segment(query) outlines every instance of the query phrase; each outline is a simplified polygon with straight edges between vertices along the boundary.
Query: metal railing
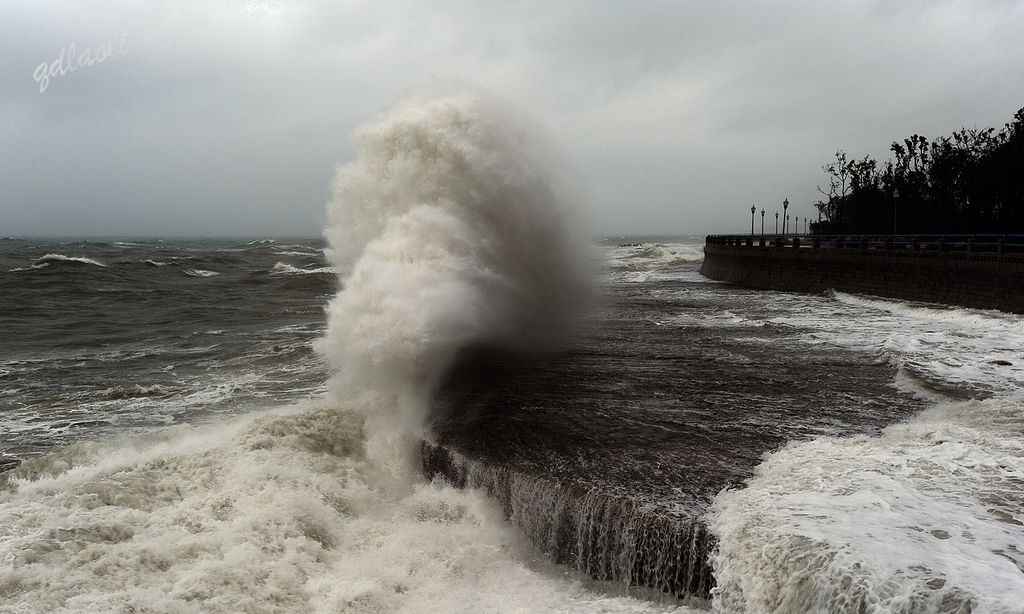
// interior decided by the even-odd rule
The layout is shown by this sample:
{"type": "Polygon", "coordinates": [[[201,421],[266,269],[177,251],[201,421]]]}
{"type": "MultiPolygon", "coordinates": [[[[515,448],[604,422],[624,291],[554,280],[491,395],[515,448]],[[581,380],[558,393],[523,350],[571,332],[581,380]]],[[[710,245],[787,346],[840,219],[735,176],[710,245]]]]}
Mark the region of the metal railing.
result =
{"type": "Polygon", "coordinates": [[[1008,255],[1016,257],[1024,256],[1024,235],[1014,234],[935,234],[893,235],[815,235],[811,234],[791,235],[745,235],[728,234],[724,235],[707,235],[706,245],[730,247],[748,247],[786,249],[825,249],[894,252],[927,255],[981,255],[1001,257],[1008,255]]]}

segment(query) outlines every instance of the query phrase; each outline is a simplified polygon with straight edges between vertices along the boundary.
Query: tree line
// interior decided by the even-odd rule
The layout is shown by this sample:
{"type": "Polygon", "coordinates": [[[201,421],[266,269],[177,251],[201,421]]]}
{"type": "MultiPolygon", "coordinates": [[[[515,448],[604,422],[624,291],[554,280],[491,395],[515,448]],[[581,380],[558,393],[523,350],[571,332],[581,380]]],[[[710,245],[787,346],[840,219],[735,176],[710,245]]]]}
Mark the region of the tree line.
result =
{"type": "Polygon", "coordinates": [[[837,152],[834,160],[822,167],[828,178],[828,187],[817,187],[825,198],[815,203],[822,221],[812,225],[813,231],[820,234],[969,233],[1024,234],[1024,111],[1022,107],[1003,128],[963,129],[931,141],[917,134],[891,144],[892,157],[881,165],[870,156],[851,160],[843,150],[837,152]]]}

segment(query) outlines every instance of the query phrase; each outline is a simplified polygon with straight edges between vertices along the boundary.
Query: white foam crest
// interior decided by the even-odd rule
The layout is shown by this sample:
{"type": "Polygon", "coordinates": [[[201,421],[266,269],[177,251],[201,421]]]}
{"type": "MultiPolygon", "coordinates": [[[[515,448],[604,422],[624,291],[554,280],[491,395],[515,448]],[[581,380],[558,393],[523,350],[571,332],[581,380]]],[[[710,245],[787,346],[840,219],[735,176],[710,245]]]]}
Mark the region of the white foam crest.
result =
{"type": "Polygon", "coordinates": [[[275,254],[298,255],[307,256],[318,255],[323,251],[321,249],[302,244],[280,244],[275,246],[275,254]]]}
{"type": "Polygon", "coordinates": [[[261,374],[254,372],[235,373],[227,380],[209,383],[201,387],[195,388],[190,392],[176,397],[169,403],[174,407],[182,407],[213,406],[228,400],[247,389],[251,389],[264,378],[261,374]]]}
{"type": "Polygon", "coordinates": [[[190,269],[185,269],[181,272],[188,276],[193,277],[206,278],[216,276],[221,274],[216,271],[188,268],[190,269]]]}
{"type": "Polygon", "coordinates": [[[380,436],[381,442],[369,446],[382,457],[411,447],[400,439],[417,433],[429,388],[458,350],[472,344],[539,345],[553,336],[581,296],[579,256],[565,220],[565,210],[548,174],[551,166],[531,133],[495,103],[473,94],[409,101],[358,131],[356,139],[357,160],[338,169],[328,210],[328,259],[345,280],[345,287],[329,305],[329,332],[320,348],[340,372],[334,388],[348,394],[358,389],[390,398],[389,402],[368,404],[387,409],[370,417],[372,438],[380,436]]]}
{"type": "Polygon", "coordinates": [[[147,386],[136,384],[130,385],[123,385],[107,388],[94,393],[90,393],[105,399],[118,400],[128,399],[140,397],[156,397],[169,395],[171,393],[167,388],[158,384],[154,384],[147,386]]]}
{"type": "Polygon", "coordinates": [[[651,264],[663,265],[684,262],[693,262],[702,261],[704,257],[703,245],[699,244],[670,243],[665,244],[647,244],[634,247],[632,252],[628,254],[628,258],[639,261],[645,261],[651,264]]]}
{"type": "Polygon", "coordinates": [[[834,293],[834,300],[791,294],[766,294],[763,301],[779,313],[766,321],[771,323],[813,329],[813,334],[801,336],[801,343],[837,345],[851,349],[876,353],[913,379],[900,378],[896,383],[905,389],[920,382],[927,388],[914,391],[925,395],[940,393],[957,398],[995,394],[1019,394],[1024,387],[1024,316],[999,312],[964,309],[834,293]]]}
{"type": "Polygon", "coordinates": [[[319,250],[315,251],[293,251],[288,250],[284,251],[277,251],[273,254],[280,255],[293,256],[308,257],[315,256],[319,254],[319,250]]]}
{"type": "Polygon", "coordinates": [[[603,249],[607,268],[604,277],[606,281],[622,283],[635,283],[671,279],[678,279],[688,273],[682,265],[698,262],[703,259],[703,242],[689,243],[643,243],[608,246],[603,249]]]}
{"type": "Polygon", "coordinates": [[[53,262],[74,262],[83,264],[87,264],[95,266],[105,267],[106,265],[96,260],[83,256],[75,257],[57,253],[48,253],[43,256],[36,259],[36,265],[41,265],[53,262]]]}
{"type": "Polygon", "coordinates": [[[607,248],[607,258],[612,267],[638,270],[648,270],[688,262],[698,262],[704,259],[703,243],[648,243],[621,245],[607,248]]]}
{"type": "Polygon", "coordinates": [[[272,267],[271,274],[279,275],[282,274],[332,274],[336,271],[331,267],[321,267],[309,269],[305,268],[297,267],[293,265],[279,261],[272,267]]]}
{"type": "Polygon", "coordinates": [[[1016,399],[993,399],[940,405],[909,422],[888,428],[881,437],[825,438],[791,444],[770,456],[744,489],[724,492],[715,501],[711,525],[721,540],[714,562],[718,584],[715,609],[724,612],[888,611],[897,612],[969,611],[1018,612],[1024,598],[1024,413],[1016,399]]]}
{"type": "Polygon", "coordinates": [[[860,296],[833,291],[834,298],[842,303],[859,306],[922,320],[928,320],[943,323],[950,323],[975,329],[985,330],[1010,328],[1024,332],[1024,318],[1018,315],[1006,313],[995,310],[986,310],[951,307],[939,305],[915,304],[897,300],[860,296]]]}

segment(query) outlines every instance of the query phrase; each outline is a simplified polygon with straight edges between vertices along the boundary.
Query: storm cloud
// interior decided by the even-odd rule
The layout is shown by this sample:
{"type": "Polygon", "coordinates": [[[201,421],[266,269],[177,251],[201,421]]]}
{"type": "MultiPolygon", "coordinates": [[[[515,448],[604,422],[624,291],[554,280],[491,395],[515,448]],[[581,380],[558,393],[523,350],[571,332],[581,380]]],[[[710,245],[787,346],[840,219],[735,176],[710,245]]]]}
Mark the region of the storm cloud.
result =
{"type": "Polygon", "coordinates": [[[811,214],[824,164],[838,148],[885,158],[890,141],[915,133],[933,137],[964,126],[999,126],[1024,104],[1024,57],[1018,45],[1024,28],[1024,2],[568,2],[477,2],[446,0],[428,3],[280,2],[41,2],[14,0],[0,6],[0,235],[318,235],[334,167],[352,157],[349,136],[355,127],[410,94],[459,84],[480,89],[517,107],[545,128],[561,155],[595,234],[696,233],[748,228],[751,203],[772,213],[786,197],[800,217],[811,214]],[[122,46],[125,52],[61,71],[59,58],[73,55],[122,46]],[[36,77],[42,64],[51,76],[43,93],[36,77]]]}

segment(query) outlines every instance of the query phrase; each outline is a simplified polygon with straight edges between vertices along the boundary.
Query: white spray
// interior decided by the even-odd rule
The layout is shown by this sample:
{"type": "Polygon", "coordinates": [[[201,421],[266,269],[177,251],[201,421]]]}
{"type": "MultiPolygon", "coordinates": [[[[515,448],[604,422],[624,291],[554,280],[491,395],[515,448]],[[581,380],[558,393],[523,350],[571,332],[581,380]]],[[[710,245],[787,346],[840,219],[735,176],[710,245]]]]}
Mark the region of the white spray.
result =
{"type": "Polygon", "coordinates": [[[496,103],[474,94],[410,101],[358,131],[356,138],[357,161],[339,168],[328,210],[328,258],[342,277],[345,287],[330,304],[328,335],[320,348],[339,372],[332,388],[348,397],[361,393],[367,410],[368,454],[381,464],[399,460],[422,423],[425,396],[459,349],[475,344],[534,346],[547,342],[565,321],[581,297],[579,254],[564,218],[565,210],[549,175],[551,165],[533,134],[496,103]]]}

